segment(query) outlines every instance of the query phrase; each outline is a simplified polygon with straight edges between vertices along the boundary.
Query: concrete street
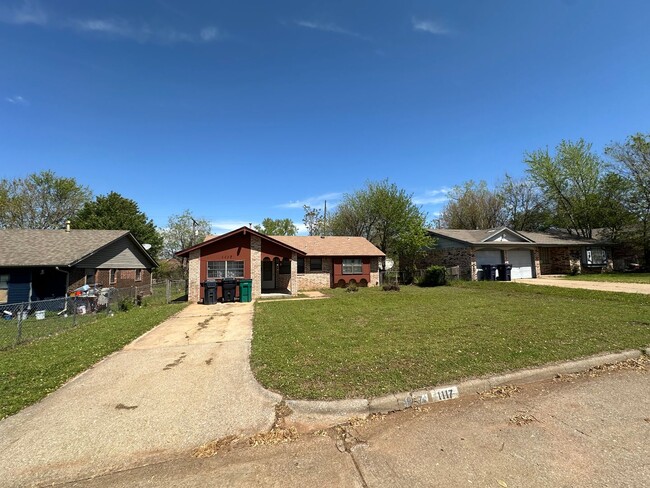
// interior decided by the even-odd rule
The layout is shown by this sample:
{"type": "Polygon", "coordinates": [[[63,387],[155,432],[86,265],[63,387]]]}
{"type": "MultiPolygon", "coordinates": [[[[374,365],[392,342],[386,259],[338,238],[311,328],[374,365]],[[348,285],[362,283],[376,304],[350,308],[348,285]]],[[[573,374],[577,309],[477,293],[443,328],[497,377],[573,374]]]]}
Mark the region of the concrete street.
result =
{"type": "Polygon", "coordinates": [[[417,410],[412,409],[360,423],[346,430],[304,435],[293,443],[240,448],[218,453],[210,459],[195,459],[189,453],[174,460],[71,483],[75,487],[154,487],[255,486],[430,487],[480,486],[485,487],[646,487],[650,476],[650,373],[642,369],[607,371],[595,377],[589,375],[573,376],[523,386],[520,391],[505,391],[492,397],[475,395],[417,410]]]}
{"type": "Polygon", "coordinates": [[[0,422],[0,486],[22,486],[71,480],[174,457],[213,439],[232,434],[250,434],[269,429],[275,420],[275,405],[281,397],[262,389],[252,375],[248,361],[252,331],[252,302],[206,306],[193,304],[126,347],[91,368],[40,402],[0,422]]]}

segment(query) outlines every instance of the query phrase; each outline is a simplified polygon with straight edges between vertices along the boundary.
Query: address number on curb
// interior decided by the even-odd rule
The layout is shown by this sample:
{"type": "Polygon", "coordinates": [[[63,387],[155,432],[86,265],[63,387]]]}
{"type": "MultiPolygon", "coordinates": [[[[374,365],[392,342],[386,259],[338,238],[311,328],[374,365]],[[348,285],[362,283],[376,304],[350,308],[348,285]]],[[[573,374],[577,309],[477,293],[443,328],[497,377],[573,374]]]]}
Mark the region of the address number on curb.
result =
{"type": "Polygon", "coordinates": [[[457,386],[448,387],[431,390],[429,393],[431,398],[431,401],[434,402],[450,400],[458,398],[459,394],[457,386]]]}

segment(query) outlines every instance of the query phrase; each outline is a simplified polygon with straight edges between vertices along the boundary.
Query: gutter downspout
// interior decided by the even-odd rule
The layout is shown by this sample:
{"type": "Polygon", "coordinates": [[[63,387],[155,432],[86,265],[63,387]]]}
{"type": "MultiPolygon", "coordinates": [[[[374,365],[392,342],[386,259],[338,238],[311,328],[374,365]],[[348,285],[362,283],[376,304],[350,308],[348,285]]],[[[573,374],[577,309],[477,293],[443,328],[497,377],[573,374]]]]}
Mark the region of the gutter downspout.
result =
{"type": "Polygon", "coordinates": [[[69,285],[69,273],[71,272],[64,270],[60,269],[59,266],[55,266],[55,270],[66,274],[66,280],[65,293],[67,297],[69,285]]]}

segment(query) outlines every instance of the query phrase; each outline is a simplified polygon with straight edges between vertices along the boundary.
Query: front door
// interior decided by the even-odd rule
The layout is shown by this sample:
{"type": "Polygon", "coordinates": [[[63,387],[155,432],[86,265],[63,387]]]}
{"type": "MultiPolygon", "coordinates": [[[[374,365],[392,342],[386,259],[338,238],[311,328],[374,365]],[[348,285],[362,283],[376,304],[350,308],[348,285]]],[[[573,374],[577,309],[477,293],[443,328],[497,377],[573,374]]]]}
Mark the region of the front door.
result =
{"type": "Polygon", "coordinates": [[[271,290],[275,288],[275,267],[273,261],[267,259],[262,261],[262,290],[271,290]]]}

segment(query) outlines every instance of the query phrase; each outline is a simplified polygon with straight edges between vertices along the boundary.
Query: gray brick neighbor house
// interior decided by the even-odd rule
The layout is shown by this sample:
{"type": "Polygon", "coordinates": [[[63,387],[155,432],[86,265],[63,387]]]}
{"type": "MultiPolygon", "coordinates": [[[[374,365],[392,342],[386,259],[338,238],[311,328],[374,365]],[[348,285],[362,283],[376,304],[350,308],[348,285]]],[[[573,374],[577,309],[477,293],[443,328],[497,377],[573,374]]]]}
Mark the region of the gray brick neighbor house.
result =
{"type": "Polygon", "coordinates": [[[461,278],[475,280],[482,278],[482,265],[497,265],[506,263],[512,265],[512,279],[533,278],[548,274],[565,274],[575,270],[584,273],[612,270],[613,266],[611,244],[597,239],[586,239],[564,232],[531,232],[515,231],[506,227],[496,229],[476,230],[446,229],[430,229],[429,234],[436,239],[436,244],[427,257],[425,265],[459,266],[461,278]]]}

